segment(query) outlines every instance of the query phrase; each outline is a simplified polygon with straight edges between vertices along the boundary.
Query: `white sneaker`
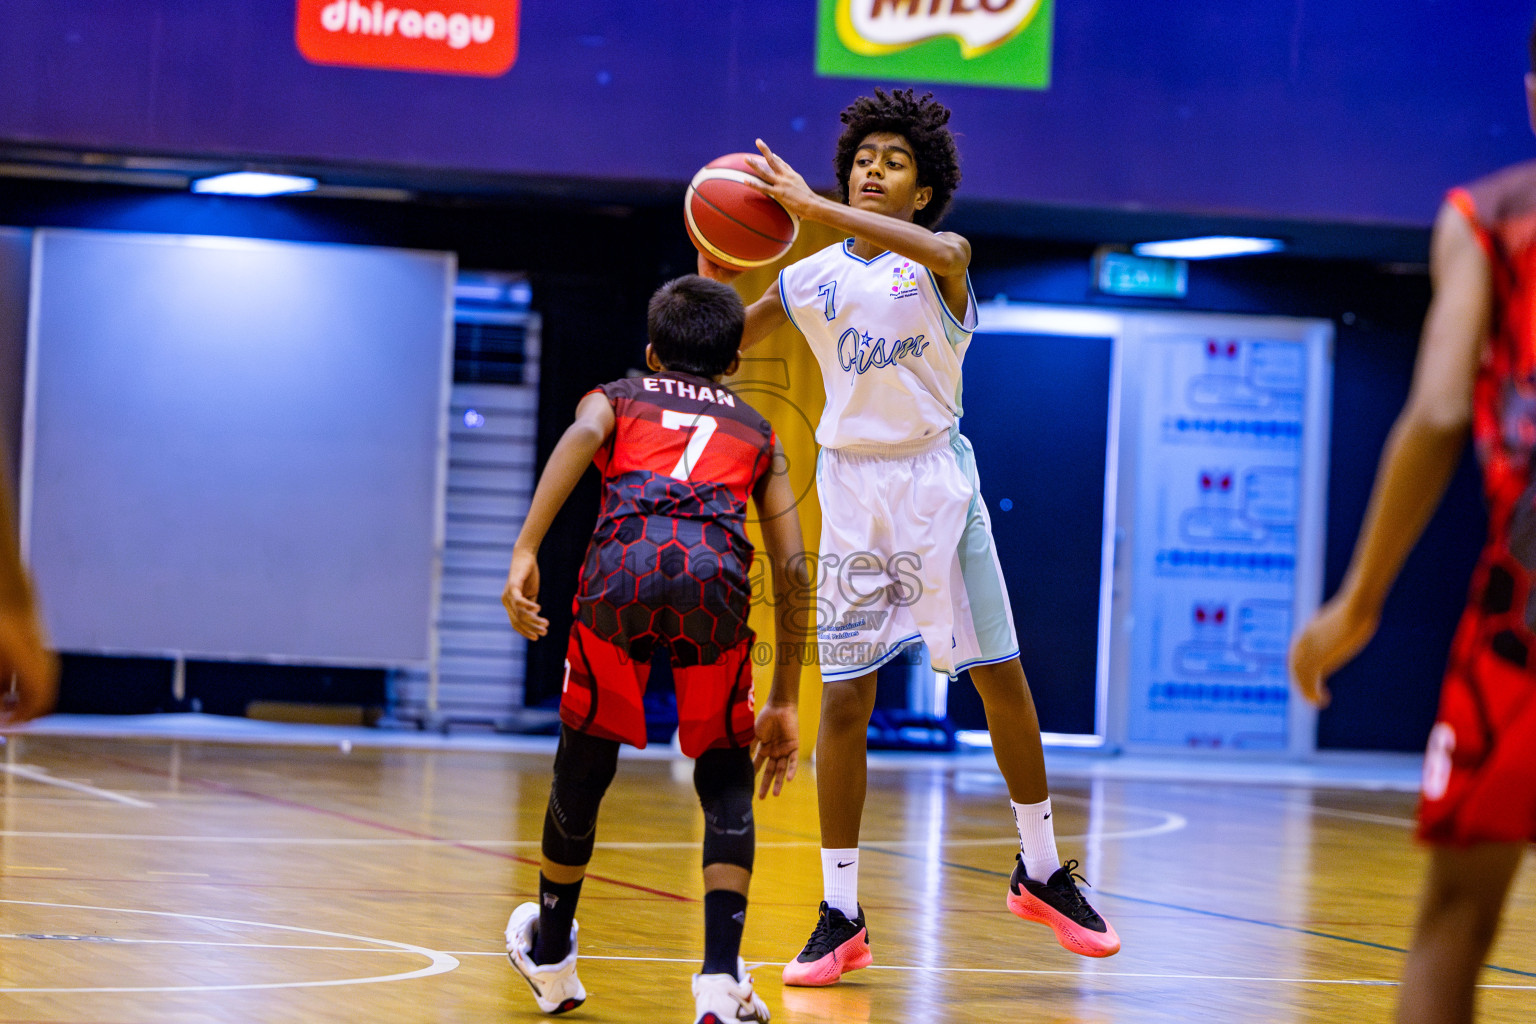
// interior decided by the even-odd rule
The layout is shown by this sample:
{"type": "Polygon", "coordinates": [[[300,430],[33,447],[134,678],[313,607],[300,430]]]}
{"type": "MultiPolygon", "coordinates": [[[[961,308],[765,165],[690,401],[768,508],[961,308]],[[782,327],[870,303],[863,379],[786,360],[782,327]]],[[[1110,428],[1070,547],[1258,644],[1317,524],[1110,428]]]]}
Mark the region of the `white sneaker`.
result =
{"type": "Polygon", "coordinates": [[[692,990],[695,997],[696,1009],[695,1024],[731,1024],[735,1022],[767,1022],[770,1018],[768,1007],[754,992],[752,978],[745,970],[744,962],[739,957],[736,977],[729,974],[694,974],[692,980],[692,990]]]}
{"type": "Polygon", "coordinates": [[[564,1013],[579,1007],[588,995],[576,974],[578,924],[572,922],[569,953],[559,963],[539,965],[533,962],[532,954],[539,916],[539,906],[529,901],[517,907],[509,918],[505,933],[508,956],[512,965],[531,987],[538,1007],[546,1014],[564,1013]]]}

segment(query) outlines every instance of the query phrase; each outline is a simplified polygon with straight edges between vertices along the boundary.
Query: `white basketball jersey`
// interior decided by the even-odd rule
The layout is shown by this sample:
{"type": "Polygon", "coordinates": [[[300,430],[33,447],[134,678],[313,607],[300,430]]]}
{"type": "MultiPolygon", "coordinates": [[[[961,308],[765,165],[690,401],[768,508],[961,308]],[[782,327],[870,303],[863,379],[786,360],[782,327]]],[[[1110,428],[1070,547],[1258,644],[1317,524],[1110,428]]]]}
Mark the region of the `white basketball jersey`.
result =
{"type": "Polygon", "coordinates": [[[852,238],[787,267],[779,274],[780,301],[793,324],[801,331],[820,364],[827,398],[815,440],[825,448],[902,446],[947,433],[961,415],[961,363],[977,322],[976,303],[967,277],[967,307],[963,320],[957,320],[945,305],[930,269],[890,250],[866,262],[851,252],[852,238]]]}

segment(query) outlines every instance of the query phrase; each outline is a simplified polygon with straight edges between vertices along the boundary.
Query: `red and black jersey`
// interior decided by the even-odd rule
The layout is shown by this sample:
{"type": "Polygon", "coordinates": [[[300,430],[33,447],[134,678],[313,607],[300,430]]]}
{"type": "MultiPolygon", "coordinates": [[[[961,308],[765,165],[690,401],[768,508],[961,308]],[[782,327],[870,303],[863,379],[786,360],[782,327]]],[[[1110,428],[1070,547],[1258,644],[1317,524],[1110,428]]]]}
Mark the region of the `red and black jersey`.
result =
{"type": "Polygon", "coordinates": [[[1473,577],[1470,598],[1456,634],[1426,757],[1419,832],[1428,841],[1447,844],[1536,841],[1536,585],[1536,475],[1532,468],[1536,450],[1536,161],[1517,165],[1449,193],[1448,199],[1468,220],[1488,259],[1492,281],[1492,318],[1473,389],[1473,436],[1481,464],[1489,513],[1489,535],[1473,577]]]}
{"type": "Polygon", "coordinates": [[[676,666],[711,664],[752,634],[747,624],[753,551],[745,531],[746,505],[755,486],[771,465],[775,437],[767,421],[735,394],[710,379],[665,370],[659,374],[617,381],[598,387],[612,405],[616,423],[609,441],[593,458],[604,477],[603,506],[581,571],[575,605],[577,619],[597,636],[620,647],[636,660],[647,660],[659,646],[669,649],[676,666]]]}
{"type": "Polygon", "coordinates": [[[1532,571],[1536,569],[1536,488],[1531,466],[1536,449],[1536,161],[1517,165],[1449,193],[1448,200],[1467,218],[1488,258],[1492,275],[1493,301],[1491,332],[1476,375],[1473,396],[1473,437],[1482,468],[1490,519],[1488,540],[1474,580],[1474,602],[1486,623],[1479,641],[1519,667],[1536,667],[1536,595],[1532,590],[1532,571]]]}

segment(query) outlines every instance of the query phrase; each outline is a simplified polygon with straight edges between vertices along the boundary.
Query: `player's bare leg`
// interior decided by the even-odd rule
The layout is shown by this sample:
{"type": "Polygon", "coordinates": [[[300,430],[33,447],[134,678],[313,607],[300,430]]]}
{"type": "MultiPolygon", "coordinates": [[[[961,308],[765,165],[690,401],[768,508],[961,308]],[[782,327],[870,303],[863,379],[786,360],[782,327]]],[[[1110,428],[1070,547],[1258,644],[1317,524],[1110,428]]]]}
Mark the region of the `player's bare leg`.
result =
{"type": "Polygon", "coordinates": [[[1008,789],[1010,800],[1020,804],[1033,804],[1048,799],[1049,792],[1037,713],[1020,660],[1013,658],[1000,663],[974,666],[968,672],[981,698],[993,744],[993,752],[1008,789]]]}
{"type": "Polygon", "coordinates": [[[541,857],[541,870],[548,880],[555,883],[565,885],[574,884],[583,880],[587,869],[586,865],[573,866],[557,864],[546,857],[541,857]]]}
{"type": "Polygon", "coordinates": [[[1021,663],[1016,657],[1003,662],[970,668],[970,676],[983,702],[996,759],[1008,788],[1022,847],[1009,885],[1008,906],[1017,916],[1049,926],[1062,947],[1085,956],[1102,957],[1116,953],[1121,943],[1112,926],[1090,905],[1077,888],[1074,877],[1075,859],[1062,864],[1057,856],[1038,717],[1021,663]]]}
{"type": "Polygon", "coordinates": [[[823,848],[850,848],[857,847],[867,784],[867,736],[876,696],[876,675],[871,673],[849,680],[834,680],[824,684],[815,755],[821,841],[823,848]]]}
{"type": "Polygon", "coordinates": [[[867,966],[872,962],[863,915],[857,901],[858,841],[867,784],[867,735],[876,695],[876,675],[871,673],[849,680],[824,682],[816,750],[816,773],[825,893],[816,927],[802,952],[784,968],[783,983],[794,986],[823,986],[833,984],[846,972],[867,966]]]}
{"type": "Polygon", "coordinates": [[[704,865],[703,872],[704,887],[706,892],[718,890],[732,892],[744,896],[749,896],[751,872],[736,865],[723,863],[704,865]]]}
{"type": "Polygon", "coordinates": [[[1474,1020],[1475,984],[1497,932],[1502,906],[1527,845],[1523,843],[1478,844],[1467,848],[1437,847],[1433,852],[1412,945],[1405,966],[1396,1019],[1399,1024],[1470,1024],[1474,1020]]]}

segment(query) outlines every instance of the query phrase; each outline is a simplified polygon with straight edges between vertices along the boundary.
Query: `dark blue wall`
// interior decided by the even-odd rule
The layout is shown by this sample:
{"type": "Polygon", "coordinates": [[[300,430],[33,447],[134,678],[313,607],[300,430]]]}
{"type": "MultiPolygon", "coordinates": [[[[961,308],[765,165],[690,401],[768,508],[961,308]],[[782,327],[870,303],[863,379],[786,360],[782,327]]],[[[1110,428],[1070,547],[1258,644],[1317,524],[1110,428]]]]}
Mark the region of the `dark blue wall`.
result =
{"type": "MultiPolygon", "coordinates": [[[[868,83],[816,77],[814,70],[816,8],[811,0],[523,3],[517,64],[503,77],[487,79],[316,66],[302,59],[294,42],[295,0],[201,3],[185,0],[5,0],[0,18],[0,142],[137,152],[281,158],[607,182],[682,182],[706,160],[766,138],[821,187],[832,184],[828,159],[840,109],[868,83]]],[[[1054,81],[1047,92],[944,86],[936,90],[956,111],[969,199],[1427,224],[1445,187],[1532,154],[1521,91],[1531,0],[1378,4],[1363,0],[1160,4],[1061,0],[1055,6],[1054,81]]]]}
{"type": "MultiPolygon", "coordinates": [[[[1112,344],[1110,339],[985,333],[984,323],[966,353],[963,432],[971,442],[1020,645],[1020,653],[1043,731],[1073,734],[1094,733],[1104,498],[1112,344]]],[[[951,687],[950,710],[960,728],[985,728],[984,710],[972,686],[951,687]]]]}

